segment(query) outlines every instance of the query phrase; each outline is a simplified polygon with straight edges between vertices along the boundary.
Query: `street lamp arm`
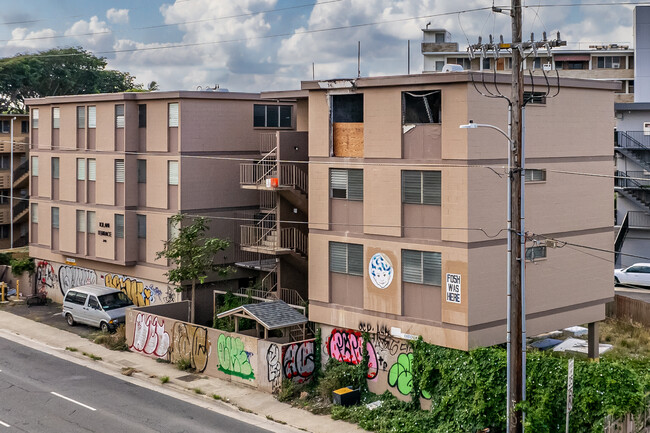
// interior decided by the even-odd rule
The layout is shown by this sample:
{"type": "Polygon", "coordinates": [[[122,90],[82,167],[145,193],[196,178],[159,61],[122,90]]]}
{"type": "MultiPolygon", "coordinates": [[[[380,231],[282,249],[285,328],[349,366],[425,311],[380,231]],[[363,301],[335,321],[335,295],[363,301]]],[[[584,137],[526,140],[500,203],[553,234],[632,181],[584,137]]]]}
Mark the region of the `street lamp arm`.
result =
{"type": "Polygon", "coordinates": [[[458,127],[461,129],[474,129],[480,127],[484,127],[496,130],[497,131],[503,135],[511,144],[513,142],[512,141],[508,134],[498,127],[488,124],[482,124],[470,122],[469,124],[461,125],[458,127]]]}

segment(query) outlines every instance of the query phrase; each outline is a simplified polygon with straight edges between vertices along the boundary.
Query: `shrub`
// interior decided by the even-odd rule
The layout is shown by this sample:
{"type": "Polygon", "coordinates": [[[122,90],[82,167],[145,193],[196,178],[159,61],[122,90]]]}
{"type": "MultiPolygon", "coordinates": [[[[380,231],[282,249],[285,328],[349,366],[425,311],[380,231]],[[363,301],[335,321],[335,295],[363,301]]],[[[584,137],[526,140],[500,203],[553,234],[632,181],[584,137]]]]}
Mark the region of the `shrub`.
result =
{"type": "MultiPolygon", "coordinates": [[[[250,295],[246,298],[233,295],[230,291],[223,295],[217,295],[217,304],[218,306],[214,314],[213,321],[213,328],[214,328],[229,332],[234,332],[234,320],[231,318],[217,318],[217,314],[239,307],[239,306],[252,303],[252,299],[250,295]]],[[[241,331],[255,328],[255,321],[249,319],[239,318],[239,330],[241,331]]]]}
{"type": "Polygon", "coordinates": [[[30,276],[34,273],[35,269],[34,259],[29,257],[26,257],[17,259],[11,258],[9,263],[11,267],[12,273],[15,276],[19,276],[26,272],[28,272],[30,276]]]}
{"type": "Polygon", "coordinates": [[[119,325],[114,333],[101,333],[97,334],[93,339],[94,343],[103,345],[108,348],[112,350],[119,351],[124,351],[128,350],[128,346],[126,342],[125,329],[125,325],[119,325]]]}
{"type": "Polygon", "coordinates": [[[338,361],[334,359],[330,359],[326,365],[325,370],[320,378],[318,386],[318,391],[322,398],[330,402],[332,398],[332,392],[337,389],[350,386],[354,389],[361,389],[363,380],[360,374],[357,366],[338,361]]]}
{"type": "Polygon", "coordinates": [[[177,368],[182,371],[187,371],[192,370],[191,362],[189,359],[181,358],[176,363],[177,368]]]}

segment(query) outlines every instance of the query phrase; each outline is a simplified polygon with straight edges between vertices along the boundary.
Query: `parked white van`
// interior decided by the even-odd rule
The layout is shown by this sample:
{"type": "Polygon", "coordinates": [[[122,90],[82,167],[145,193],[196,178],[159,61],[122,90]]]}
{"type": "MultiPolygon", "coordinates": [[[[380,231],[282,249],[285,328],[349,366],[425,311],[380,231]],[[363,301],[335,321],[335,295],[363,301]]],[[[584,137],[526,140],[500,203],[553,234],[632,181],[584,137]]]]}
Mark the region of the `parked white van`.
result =
{"type": "Polygon", "coordinates": [[[85,285],[78,287],[69,289],[64,298],[62,315],[70,326],[72,327],[76,322],[99,328],[104,332],[108,332],[115,329],[120,324],[124,324],[126,311],[127,307],[134,306],[130,300],[122,291],[115,289],[98,285],[85,285]]]}

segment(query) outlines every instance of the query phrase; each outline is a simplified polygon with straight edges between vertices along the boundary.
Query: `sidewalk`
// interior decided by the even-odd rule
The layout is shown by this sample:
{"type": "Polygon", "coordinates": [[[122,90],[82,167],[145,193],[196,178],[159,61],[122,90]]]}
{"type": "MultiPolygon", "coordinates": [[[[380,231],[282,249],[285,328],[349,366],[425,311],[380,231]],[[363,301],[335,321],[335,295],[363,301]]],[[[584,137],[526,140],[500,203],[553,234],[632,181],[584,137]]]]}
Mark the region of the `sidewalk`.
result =
{"type": "Polygon", "coordinates": [[[133,382],[151,389],[181,392],[185,400],[190,399],[201,406],[222,412],[226,409],[229,415],[242,419],[240,411],[258,414],[264,422],[256,425],[275,431],[286,432],[300,430],[316,433],[342,433],[363,432],[357,426],[341,421],[332,420],[329,415],[316,415],[305,410],[294,408],[287,404],[277,401],[272,395],[216,378],[181,371],[171,364],[160,363],[155,360],[136,353],[112,351],[87,339],[67,331],[62,330],[10,313],[0,307],[0,335],[11,340],[114,376],[118,375],[125,380],[135,379],[133,382]],[[123,368],[132,368],[136,370],[130,378],[121,374],[123,368]],[[90,360],[83,352],[103,358],[97,361],[90,360]],[[163,385],[159,379],[164,376],[169,376],[169,382],[163,385]],[[294,428],[288,428],[283,424],[266,420],[273,420],[283,422],[294,428]],[[221,401],[213,399],[212,394],[220,395],[221,401]],[[66,347],[77,348],[76,352],[68,351],[66,347]],[[195,389],[200,389],[205,395],[196,394],[195,389]]]}

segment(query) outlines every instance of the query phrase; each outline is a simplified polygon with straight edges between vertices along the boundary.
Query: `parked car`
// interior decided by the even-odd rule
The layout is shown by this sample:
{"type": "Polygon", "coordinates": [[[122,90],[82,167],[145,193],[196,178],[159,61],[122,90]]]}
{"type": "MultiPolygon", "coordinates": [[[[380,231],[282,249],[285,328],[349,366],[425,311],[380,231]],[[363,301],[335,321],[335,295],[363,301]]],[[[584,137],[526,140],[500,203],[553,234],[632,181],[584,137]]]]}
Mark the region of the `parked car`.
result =
{"type": "Polygon", "coordinates": [[[131,301],[122,291],[115,289],[97,285],[85,285],[68,290],[64,298],[62,315],[70,326],[80,323],[99,328],[105,332],[113,331],[120,324],[124,324],[125,320],[126,309],[134,304],[131,301]]]}
{"type": "Polygon", "coordinates": [[[615,269],[615,285],[629,285],[650,287],[650,263],[637,263],[624,269],[615,269]]]}

